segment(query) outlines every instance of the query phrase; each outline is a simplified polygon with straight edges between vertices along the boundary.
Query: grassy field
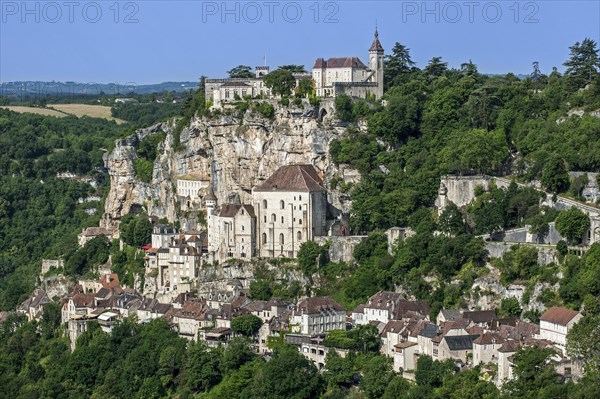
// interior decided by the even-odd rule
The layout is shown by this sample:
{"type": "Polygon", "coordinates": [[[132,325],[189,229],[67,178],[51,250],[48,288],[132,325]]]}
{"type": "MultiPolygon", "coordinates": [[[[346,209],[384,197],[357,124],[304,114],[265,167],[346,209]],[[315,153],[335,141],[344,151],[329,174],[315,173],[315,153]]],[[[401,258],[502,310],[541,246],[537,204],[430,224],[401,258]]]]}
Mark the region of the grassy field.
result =
{"type": "Polygon", "coordinates": [[[63,117],[67,116],[67,114],[55,110],[44,108],[33,107],[21,106],[4,106],[0,108],[8,109],[15,112],[21,113],[25,113],[25,112],[37,114],[47,116],[52,116],[63,117]]]}
{"type": "Polygon", "coordinates": [[[49,104],[48,107],[53,108],[59,111],[79,117],[84,116],[108,119],[109,120],[114,120],[118,125],[126,122],[122,120],[117,118],[112,117],[111,112],[111,108],[107,106],[96,105],[78,104],[49,104]]]}

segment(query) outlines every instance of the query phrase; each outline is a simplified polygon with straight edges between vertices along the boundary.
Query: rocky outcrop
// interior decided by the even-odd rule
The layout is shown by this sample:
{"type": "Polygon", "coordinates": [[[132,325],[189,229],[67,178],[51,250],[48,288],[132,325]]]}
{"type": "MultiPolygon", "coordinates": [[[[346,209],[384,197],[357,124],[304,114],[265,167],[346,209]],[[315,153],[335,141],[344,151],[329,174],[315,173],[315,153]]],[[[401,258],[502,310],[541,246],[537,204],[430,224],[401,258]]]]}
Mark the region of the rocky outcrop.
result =
{"type": "MultiPolygon", "coordinates": [[[[330,142],[344,132],[343,128],[333,124],[320,122],[310,112],[278,107],[274,119],[268,119],[250,110],[245,113],[242,119],[232,113],[210,118],[194,118],[180,134],[181,149],[177,152],[173,145],[174,124],[163,123],[137,132],[133,135],[118,141],[114,149],[104,160],[110,176],[111,189],[105,203],[105,213],[102,220],[103,227],[115,227],[122,216],[139,207],[143,207],[151,215],[167,219],[172,222],[181,219],[182,215],[177,204],[176,181],[179,175],[202,174],[210,176],[214,191],[220,203],[239,201],[250,202],[252,188],[264,181],[281,165],[297,163],[311,164],[323,171],[326,183],[333,175],[344,175],[331,161],[328,155],[330,142]],[[136,158],[135,147],[148,135],[162,131],[168,133],[165,141],[159,145],[159,155],[154,164],[152,181],[149,185],[136,178],[133,164],[136,158]]],[[[349,212],[349,197],[333,191],[330,196],[334,211],[349,212]]]]}

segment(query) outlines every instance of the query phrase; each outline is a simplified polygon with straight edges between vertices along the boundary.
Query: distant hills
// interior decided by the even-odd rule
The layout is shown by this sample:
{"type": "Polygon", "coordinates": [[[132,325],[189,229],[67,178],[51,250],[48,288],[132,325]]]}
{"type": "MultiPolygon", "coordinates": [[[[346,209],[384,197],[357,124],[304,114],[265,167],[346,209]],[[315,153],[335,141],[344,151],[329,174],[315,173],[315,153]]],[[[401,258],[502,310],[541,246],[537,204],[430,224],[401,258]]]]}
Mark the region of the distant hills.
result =
{"type": "Polygon", "coordinates": [[[184,81],[182,82],[166,82],[153,84],[139,85],[132,83],[119,84],[117,83],[86,83],[67,81],[68,82],[26,81],[18,81],[14,82],[4,82],[0,83],[0,97],[49,97],[71,95],[87,95],[96,96],[104,94],[109,96],[116,95],[125,95],[133,93],[140,95],[167,92],[184,92],[197,89],[199,82],[184,81]]]}

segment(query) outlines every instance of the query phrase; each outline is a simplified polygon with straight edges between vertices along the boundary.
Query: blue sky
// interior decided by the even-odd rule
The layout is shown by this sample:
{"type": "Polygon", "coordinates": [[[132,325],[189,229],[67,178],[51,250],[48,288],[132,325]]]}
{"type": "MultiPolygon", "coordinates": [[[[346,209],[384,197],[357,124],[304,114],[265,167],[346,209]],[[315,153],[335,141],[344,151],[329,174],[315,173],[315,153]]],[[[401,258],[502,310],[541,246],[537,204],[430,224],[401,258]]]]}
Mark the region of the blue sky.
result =
{"type": "Polygon", "coordinates": [[[317,57],[358,56],[367,61],[367,51],[372,41],[376,20],[384,49],[388,52],[397,41],[409,47],[414,60],[422,68],[433,56],[441,56],[453,68],[471,59],[484,73],[530,73],[532,61],[539,61],[543,72],[549,72],[554,65],[563,71],[562,63],[568,58],[570,46],[586,37],[600,41],[600,1],[315,1],[243,1],[237,2],[207,1],[113,1],[60,0],[25,2],[0,0],[0,82],[20,80],[44,80],[143,84],[167,81],[197,80],[200,76],[223,77],[228,69],[239,64],[263,65],[265,52],[271,68],[284,64],[304,64],[309,70],[317,57]]]}

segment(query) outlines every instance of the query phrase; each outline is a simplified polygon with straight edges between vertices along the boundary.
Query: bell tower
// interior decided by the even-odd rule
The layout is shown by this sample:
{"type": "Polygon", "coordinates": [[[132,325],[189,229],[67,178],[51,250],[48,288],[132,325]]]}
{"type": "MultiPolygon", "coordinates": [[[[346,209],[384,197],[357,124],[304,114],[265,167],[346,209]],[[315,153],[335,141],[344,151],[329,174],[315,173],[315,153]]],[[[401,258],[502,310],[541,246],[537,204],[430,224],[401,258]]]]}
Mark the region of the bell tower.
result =
{"type": "Polygon", "coordinates": [[[384,80],[384,71],[383,66],[384,50],[378,38],[379,36],[377,26],[374,35],[374,40],[369,50],[369,66],[371,70],[375,72],[372,78],[372,82],[377,83],[377,88],[376,92],[377,98],[381,98],[383,96],[384,80]]]}

